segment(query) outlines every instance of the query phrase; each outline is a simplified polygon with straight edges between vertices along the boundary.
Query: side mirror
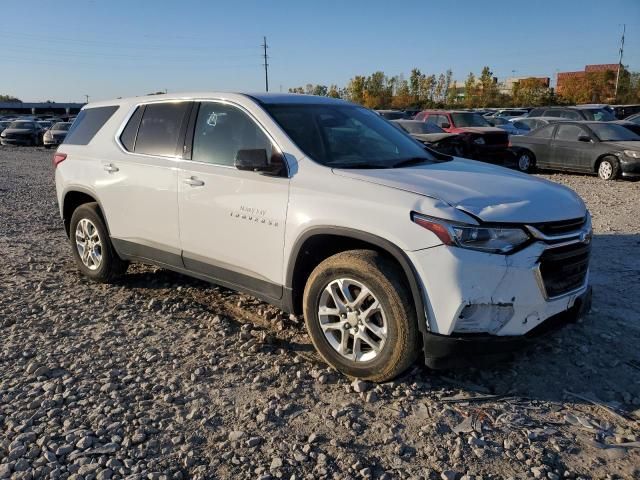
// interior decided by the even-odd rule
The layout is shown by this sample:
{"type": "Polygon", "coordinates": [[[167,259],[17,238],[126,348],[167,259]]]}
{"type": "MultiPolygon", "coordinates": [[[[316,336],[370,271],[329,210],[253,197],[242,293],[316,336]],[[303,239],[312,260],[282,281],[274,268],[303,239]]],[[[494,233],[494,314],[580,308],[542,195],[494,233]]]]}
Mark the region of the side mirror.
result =
{"type": "Polygon", "coordinates": [[[442,129],[446,129],[451,127],[452,126],[448,123],[442,123],[441,126],[442,129]]]}
{"type": "Polygon", "coordinates": [[[265,171],[268,167],[267,151],[264,149],[240,149],[236,155],[234,165],[238,170],[259,171],[265,171]]]}
{"type": "Polygon", "coordinates": [[[581,135],[578,137],[578,141],[583,142],[590,143],[591,141],[591,137],[587,135],[581,135]]]}
{"type": "Polygon", "coordinates": [[[286,173],[285,162],[283,156],[279,153],[274,151],[269,162],[266,149],[242,149],[237,152],[234,163],[235,167],[239,170],[259,172],[269,175],[280,176],[286,173]]]}

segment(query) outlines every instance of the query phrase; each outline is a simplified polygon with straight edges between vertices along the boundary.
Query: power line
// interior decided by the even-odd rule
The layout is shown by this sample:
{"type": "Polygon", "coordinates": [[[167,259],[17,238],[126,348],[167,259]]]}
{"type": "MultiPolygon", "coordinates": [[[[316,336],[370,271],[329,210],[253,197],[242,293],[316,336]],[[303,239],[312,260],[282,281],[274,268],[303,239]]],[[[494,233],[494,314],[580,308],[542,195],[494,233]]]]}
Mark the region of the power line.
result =
{"type": "Polygon", "coordinates": [[[623,52],[624,48],[624,43],[626,28],[626,24],[623,24],[623,30],[622,34],[620,47],[619,52],[619,59],[616,76],[615,89],[614,97],[617,101],[618,93],[618,88],[619,84],[620,72],[622,65],[623,52]]]}
{"type": "Polygon", "coordinates": [[[263,37],[263,42],[262,46],[264,50],[263,59],[264,57],[264,62],[263,64],[265,72],[265,91],[267,92],[269,91],[268,78],[268,61],[267,50],[268,46],[267,43],[266,36],[263,37]]]}

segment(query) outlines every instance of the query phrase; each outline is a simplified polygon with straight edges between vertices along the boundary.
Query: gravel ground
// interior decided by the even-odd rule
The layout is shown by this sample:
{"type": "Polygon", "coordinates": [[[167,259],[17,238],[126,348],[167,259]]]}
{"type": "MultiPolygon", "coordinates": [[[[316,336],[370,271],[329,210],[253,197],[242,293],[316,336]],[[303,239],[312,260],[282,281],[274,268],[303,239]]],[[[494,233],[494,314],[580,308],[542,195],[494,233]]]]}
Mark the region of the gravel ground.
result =
{"type": "Polygon", "coordinates": [[[301,321],[252,298],[152,267],[133,264],[125,278],[112,285],[94,284],[78,275],[58,215],[49,150],[2,147],[0,154],[0,477],[97,479],[122,478],[336,478],[496,479],[501,478],[640,478],[640,315],[640,184],[627,182],[603,182],[593,177],[559,174],[543,176],[578,190],[593,212],[595,231],[592,271],[595,305],[590,315],[506,362],[462,370],[432,372],[418,364],[396,381],[379,385],[351,381],[326,367],[313,351],[301,321]]]}

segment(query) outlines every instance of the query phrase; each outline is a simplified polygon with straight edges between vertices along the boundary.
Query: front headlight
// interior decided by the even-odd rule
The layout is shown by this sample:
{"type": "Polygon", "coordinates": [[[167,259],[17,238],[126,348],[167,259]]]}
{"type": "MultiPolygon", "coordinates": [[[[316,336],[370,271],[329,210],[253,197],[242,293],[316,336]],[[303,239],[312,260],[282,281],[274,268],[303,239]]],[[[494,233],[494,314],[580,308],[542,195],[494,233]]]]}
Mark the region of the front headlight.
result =
{"type": "Polygon", "coordinates": [[[512,251],[529,240],[530,236],[521,228],[501,227],[487,227],[462,224],[447,221],[415,213],[412,213],[412,219],[415,223],[432,232],[445,244],[484,252],[505,254],[512,251]]]}
{"type": "Polygon", "coordinates": [[[640,151],[630,150],[624,150],[624,154],[629,157],[636,159],[640,159],[640,151]]]}
{"type": "Polygon", "coordinates": [[[485,143],[485,142],[484,138],[480,137],[479,137],[473,140],[474,145],[475,144],[480,145],[484,145],[485,143]]]}

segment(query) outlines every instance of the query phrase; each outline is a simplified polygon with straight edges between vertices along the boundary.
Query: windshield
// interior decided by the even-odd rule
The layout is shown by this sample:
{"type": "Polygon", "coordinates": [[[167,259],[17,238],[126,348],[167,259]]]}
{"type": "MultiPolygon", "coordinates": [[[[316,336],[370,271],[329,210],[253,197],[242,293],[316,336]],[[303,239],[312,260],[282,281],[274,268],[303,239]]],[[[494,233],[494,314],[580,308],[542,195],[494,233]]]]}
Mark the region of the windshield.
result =
{"type": "Polygon", "coordinates": [[[491,126],[484,117],[476,113],[450,113],[455,127],[489,127],[491,126]]]}
{"type": "Polygon", "coordinates": [[[16,129],[31,129],[36,128],[34,123],[30,122],[22,121],[15,121],[10,124],[9,128],[16,129]]]}
{"type": "Polygon", "coordinates": [[[640,141],[640,136],[625,128],[620,125],[614,124],[590,124],[589,126],[601,141],[640,141]]]}
{"type": "Polygon", "coordinates": [[[581,109],[584,115],[587,120],[598,121],[615,121],[616,119],[614,115],[608,111],[604,109],[599,108],[597,109],[581,109]]]}
{"type": "Polygon", "coordinates": [[[264,107],[302,151],[315,161],[328,167],[345,168],[391,168],[402,161],[418,159],[426,161],[437,161],[424,148],[421,144],[373,112],[365,108],[350,105],[274,104],[266,104],[264,107]]]}
{"type": "Polygon", "coordinates": [[[411,134],[422,134],[441,133],[445,133],[442,129],[436,125],[420,121],[406,121],[402,122],[397,122],[404,130],[411,134]]]}
{"type": "Polygon", "coordinates": [[[67,131],[69,128],[71,124],[72,123],[64,122],[58,122],[60,123],[56,123],[52,128],[52,130],[65,131],[67,131]]]}

